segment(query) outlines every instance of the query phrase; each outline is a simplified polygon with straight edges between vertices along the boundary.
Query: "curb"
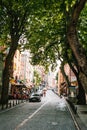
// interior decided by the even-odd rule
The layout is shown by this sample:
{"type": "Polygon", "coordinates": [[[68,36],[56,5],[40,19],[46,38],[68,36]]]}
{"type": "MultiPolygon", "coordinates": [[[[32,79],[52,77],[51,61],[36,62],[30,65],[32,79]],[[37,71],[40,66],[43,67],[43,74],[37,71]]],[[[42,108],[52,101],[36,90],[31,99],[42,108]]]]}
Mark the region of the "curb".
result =
{"type": "Polygon", "coordinates": [[[78,116],[77,113],[74,113],[70,105],[67,101],[66,99],[65,99],[68,109],[72,118],[77,129],[78,130],[82,130],[79,125],[76,119],[76,116],[78,116]]]}

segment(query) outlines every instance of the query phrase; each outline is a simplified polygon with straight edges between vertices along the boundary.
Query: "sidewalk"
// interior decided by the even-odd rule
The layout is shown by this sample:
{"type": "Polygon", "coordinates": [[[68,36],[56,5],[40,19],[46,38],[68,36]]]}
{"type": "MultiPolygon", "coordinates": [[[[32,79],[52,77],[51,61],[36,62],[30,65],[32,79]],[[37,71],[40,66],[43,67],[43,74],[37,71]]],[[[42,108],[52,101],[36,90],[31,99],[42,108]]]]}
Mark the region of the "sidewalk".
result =
{"type": "Polygon", "coordinates": [[[77,128],[77,130],[87,130],[87,104],[85,105],[73,105],[73,102],[72,104],[70,103],[69,102],[66,98],[65,99],[67,103],[67,105],[72,117],[77,128]]]}
{"type": "Polygon", "coordinates": [[[87,105],[76,105],[77,109],[77,115],[75,115],[76,119],[76,120],[78,124],[81,129],[82,130],[87,130],[87,105]]]}
{"type": "MultiPolygon", "coordinates": [[[[76,123],[77,126],[76,126],[78,130],[87,130],[87,104],[85,105],[75,105],[75,106],[77,109],[76,114],[75,114],[69,104],[66,99],[68,98],[65,98],[66,101],[69,107],[70,110],[71,108],[71,113],[73,117],[74,123],[76,123]]],[[[57,92],[53,91],[58,95],[59,96],[57,92]]]]}

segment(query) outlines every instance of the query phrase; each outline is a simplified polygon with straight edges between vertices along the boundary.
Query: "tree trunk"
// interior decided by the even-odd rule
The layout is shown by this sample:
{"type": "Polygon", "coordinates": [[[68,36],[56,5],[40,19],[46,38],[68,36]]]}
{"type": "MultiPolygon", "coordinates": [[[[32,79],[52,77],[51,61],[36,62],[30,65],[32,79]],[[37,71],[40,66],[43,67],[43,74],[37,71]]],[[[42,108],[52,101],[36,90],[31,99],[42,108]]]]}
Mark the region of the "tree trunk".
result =
{"type": "Polygon", "coordinates": [[[64,76],[64,78],[67,84],[67,86],[71,86],[71,84],[68,78],[68,77],[65,72],[63,63],[62,63],[60,68],[63,76],[64,76]]]}
{"type": "MultiPolygon", "coordinates": [[[[12,42],[12,45],[6,58],[5,62],[5,66],[3,71],[2,80],[2,88],[1,99],[0,103],[2,104],[6,104],[8,101],[8,96],[9,82],[10,73],[11,71],[10,70],[12,63],[14,55],[18,45],[18,41],[16,40],[12,40],[15,42],[12,42]]],[[[17,39],[17,38],[16,37],[16,39],[17,39]]]]}
{"type": "Polygon", "coordinates": [[[81,81],[81,83],[86,93],[87,93],[87,60],[85,51],[81,45],[78,39],[77,31],[76,28],[78,21],[79,16],[81,12],[85,5],[86,1],[87,0],[81,0],[78,2],[79,3],[75,5],[74,12],[72,13],[72,17],[70,22],[68,26],[67,32],[67,36],[68,42],[73,52],[73,54],[74,54],[79,66],[79,72],[80,70],[79,77],[81,81]]]}
{"type": "Polygon", "coordinates": [[[74,73],[77,79],[78,83],[78,90],[77,101],[78,99],[77,104],[80,105],[85,105],[86,103],[86,99],[85,92],[80,80],[79,73],[79,69],[77,64],[74,65],[78,68],[74,68],[74,67],[70,61],[68,61],[68,63],[70,67],[74,73]]]}
{"type": "Polygon", "coordinates": [[[10,75],[9,75],[12,79],[13,75],[13,60],[12,60],[10,65],[9,70],[10,75]]]}
{"type": "Polygon", "coordinates": [[[78,81],[79,88],[77,98],[77,104],[80,105],[86,105],[86,99],[85,92],[81,83],[81,82],[78,81]]]}
{"type": "Polygon", "coordinates": [[[6,66],[3,71],[2,78],[2,86],[1,99],[0,103],[2,104],[6,104],[8,101],[8,92],[9,82],[9,78],[8,67],[6,66]]]}

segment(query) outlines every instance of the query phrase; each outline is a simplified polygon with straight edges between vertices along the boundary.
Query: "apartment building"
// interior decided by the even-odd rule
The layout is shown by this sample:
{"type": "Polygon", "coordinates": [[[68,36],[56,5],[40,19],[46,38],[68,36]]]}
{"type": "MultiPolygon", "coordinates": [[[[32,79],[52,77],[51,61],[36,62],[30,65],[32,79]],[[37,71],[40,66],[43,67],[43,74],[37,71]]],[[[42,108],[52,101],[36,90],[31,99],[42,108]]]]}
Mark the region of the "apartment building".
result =
{"type": "Polygon", "coordinates": [[[33,80],[33,73],[34,69],[33,71],[33,66],[31,65],[29,61],[30,59],[30,55],[29,51],[25,51],[21,53],[21,58],[20,67],[21,65],[20,74],[20,80],[21,80],[28,86],[30,86],[32,84],[33,80]]]}
{"type": "Polygon", "coordinates": [[[13,59],[13,76],[15,80],[19,80],[20,79],[20,75],[21,65],[21,54],[19,50],[16,50],[16,52],[13,59]]]}

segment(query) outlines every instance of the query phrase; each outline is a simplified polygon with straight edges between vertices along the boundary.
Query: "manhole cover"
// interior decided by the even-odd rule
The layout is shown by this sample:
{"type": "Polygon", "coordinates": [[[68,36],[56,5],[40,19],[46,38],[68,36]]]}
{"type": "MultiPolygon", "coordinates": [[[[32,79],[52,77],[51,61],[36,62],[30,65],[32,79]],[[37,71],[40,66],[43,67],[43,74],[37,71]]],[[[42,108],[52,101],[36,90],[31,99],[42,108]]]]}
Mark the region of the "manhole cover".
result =
{"type": "Polygon", "coordinates": [[[87,114],[87,111],[81,111],[82,114],[87,114]]]}

